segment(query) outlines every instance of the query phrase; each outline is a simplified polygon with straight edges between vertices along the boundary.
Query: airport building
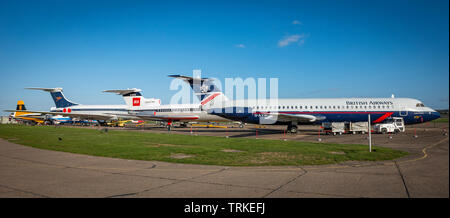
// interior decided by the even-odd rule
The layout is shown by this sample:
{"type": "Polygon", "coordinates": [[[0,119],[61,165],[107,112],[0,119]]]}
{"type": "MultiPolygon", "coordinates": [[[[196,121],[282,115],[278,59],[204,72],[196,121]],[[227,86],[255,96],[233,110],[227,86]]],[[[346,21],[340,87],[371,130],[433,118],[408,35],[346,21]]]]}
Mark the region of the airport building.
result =
{"type": "Polygon", "coordinates": [[[0,124],[16,124],[17,122],[16,120],[12,119],[10,121],[10,117],[8,116],[0,116],[0,124]]]}

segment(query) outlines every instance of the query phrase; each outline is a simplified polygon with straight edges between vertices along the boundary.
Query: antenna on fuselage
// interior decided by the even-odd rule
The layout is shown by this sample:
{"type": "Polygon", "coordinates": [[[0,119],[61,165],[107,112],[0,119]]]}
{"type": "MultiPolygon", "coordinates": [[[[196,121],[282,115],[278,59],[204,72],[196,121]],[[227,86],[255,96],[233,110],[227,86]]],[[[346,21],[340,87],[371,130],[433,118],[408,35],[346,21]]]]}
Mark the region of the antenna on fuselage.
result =
{"type": "Polygon", "coordinates": [[[391,98],[395,98],[395,95],[393,94],[392,93],[391,98]]]}

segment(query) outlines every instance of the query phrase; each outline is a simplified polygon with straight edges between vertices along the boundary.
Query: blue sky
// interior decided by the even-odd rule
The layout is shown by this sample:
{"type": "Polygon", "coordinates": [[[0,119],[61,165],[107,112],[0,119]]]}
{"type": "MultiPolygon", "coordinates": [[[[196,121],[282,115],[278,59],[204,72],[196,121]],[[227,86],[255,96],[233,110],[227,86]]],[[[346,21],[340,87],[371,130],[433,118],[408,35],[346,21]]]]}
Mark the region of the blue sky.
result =
{"type": "Polygon", "coordinates": [[[193,69],[201,69],[204,77],[215,77],[223,81],[227,77],[279,78],[279,98],[388,97],[393,93],[398,97],[409,97],[422,100],[425,104],[434,108],[449,108],[449,2],[445,0],[419,1],[410,0],[394,1],[337,1],[99,1],[0,1],[0,110],[14,109],[18,99],[24,100],[28,109],[47,110],[54,105],[48,93],[24,89],[24,87],[63,87],[66,96],[76,102],[86,104],[123,104],[121,97],[100,92],[107,89],[142,88],[144,96],[161,98],[163,103],[167,103],[176,92],[169,90],[171,79],[166,76],[172,74],[192,75],[193,69]]]}

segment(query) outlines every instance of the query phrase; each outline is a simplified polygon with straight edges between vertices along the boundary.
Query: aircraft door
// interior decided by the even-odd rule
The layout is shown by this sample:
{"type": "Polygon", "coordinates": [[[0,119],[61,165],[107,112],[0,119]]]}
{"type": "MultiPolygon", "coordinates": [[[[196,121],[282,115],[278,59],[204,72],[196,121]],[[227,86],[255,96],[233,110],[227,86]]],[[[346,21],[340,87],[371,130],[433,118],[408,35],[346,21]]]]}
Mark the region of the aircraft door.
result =
{"type": "Polygon", "coordinates": [[[408,115],[408,111],[406,106],[402,106],[400,110],[400,116],[407,116],[408,115]]]}

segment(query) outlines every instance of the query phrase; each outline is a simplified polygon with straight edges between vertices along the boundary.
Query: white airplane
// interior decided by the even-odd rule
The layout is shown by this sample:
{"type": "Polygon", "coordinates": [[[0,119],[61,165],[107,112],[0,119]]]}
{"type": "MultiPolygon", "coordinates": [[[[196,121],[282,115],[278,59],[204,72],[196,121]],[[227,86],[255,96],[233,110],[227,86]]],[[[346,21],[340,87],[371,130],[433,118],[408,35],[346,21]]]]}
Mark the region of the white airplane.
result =
{"type": "MultiPolygon", "coordinates": [[[[127,105],[84,105],[72,102],[65,97],[62,91],[62,88],[27,88],[25,89],[40,90],[45,91],[50,93],[55,103],[55,107],[51,107],[50,112],[42,111],[27,111],[31,113],[55,115],[61,115],[67,117],[76,118],[84,120],[97,120],[101,125],[105,125],[107,121],[115,121],[125,119],[132,119],[138,120],[138,118],[129,114],[127,105]]],[[[139,102],[139,105],[155,106],[160,104],[160,99],[151,98],[149,99],[143,97],[140,92],[143,90],[133,88],[135,89],[121,90],[125,103],[133,100],[139,102]]]]}
{"type": "MultiPolygon", "coordinates": [[[[232,120],[230,120],[216,115],[208,114],[206,110],[202,110],[202,105],[213,99],[215,96],[210,97],[207,99],[199,99],[202,100],[200,104],[169,104],[165,105],[157,104],[140,104],[142,102],[138,96],[133,96],[125,100],[127,106],[128,114],[131,116],[137,117],[138,119],[163,121],[167,122],[167,126],[170,131],[174,121],[175,122],[188,122],[192,121],[201,122],[228,122],[232,120]]],[[[102,92],[116,93],[125,97],[124,92],[128,90],[106,90],[102,92]]]]}
{"type": "Polygon", "coordinates": [[[381,122],[390,117],[400,117],[404,119],[405,124],[413,124],[430,121],[439,118],[440,114],[434,110],[424,105],[421,101],[410,98],[375,98],[322,98],[316,99],[312,98],[308,99],[246,99],[230,101],[216,86],[211,84],[211,79],[205,78],[195,78],[177,75],[172,75],[171,77],[179,78],[189,83],[195,93],[202,96],[205,101],[202,101],[203,110],[208,110],[209,114],[217,115],[232,120],[256,124],[287,125],[289,132],[297,132],[298,124],[320,124],[324,122],[367,122],[369,113],[370,115],[372,124],[381,122]],[[200,84],[195,86],[194,81],[200,84]]]}
{"type": "MultiPolygon", "coordinates": [[[[106,90],[102,92],[116,93],[123,96],[126,105],[84,105],[72,102],[65,97],[61,88],[27,88],[25,89],[40,90],[45,91],[50,93],[55,103],[56,107],[52,107],[49,112],[45,111],[27,111],[30,113],[52,115],[61,115],[66,117],[77,118],[83,120],[97,120],[100,125],[106,125],[107,121],[128,120],[150,120],[167,121],[169,130],[172,126],[173,122],[186,122],[190,121],[211,122],[231,121],[219,116],[209,114],[205,111],[201,111],[201,104],[177,104],[161,105],[161,100],[153,98],[144,98],[141,93],[142,90],[134,88],[130,89],[106,90]]],[[[6,110],[12,112],[16,112],[13,110],[6,110]]]]}

